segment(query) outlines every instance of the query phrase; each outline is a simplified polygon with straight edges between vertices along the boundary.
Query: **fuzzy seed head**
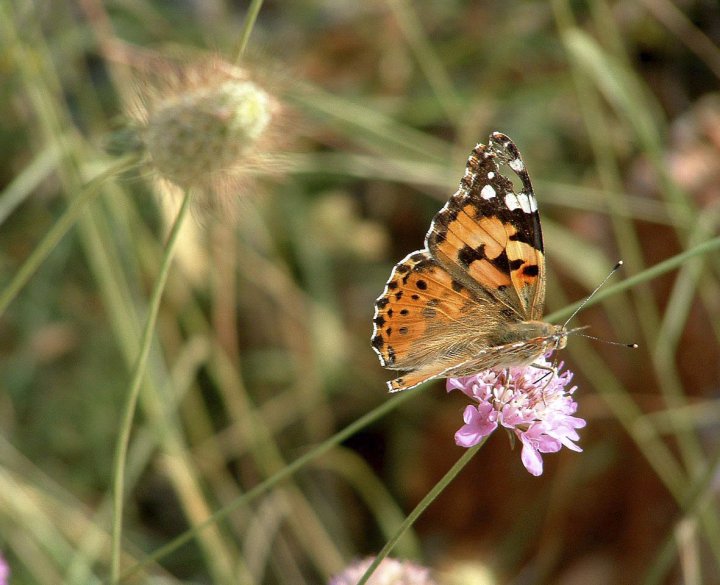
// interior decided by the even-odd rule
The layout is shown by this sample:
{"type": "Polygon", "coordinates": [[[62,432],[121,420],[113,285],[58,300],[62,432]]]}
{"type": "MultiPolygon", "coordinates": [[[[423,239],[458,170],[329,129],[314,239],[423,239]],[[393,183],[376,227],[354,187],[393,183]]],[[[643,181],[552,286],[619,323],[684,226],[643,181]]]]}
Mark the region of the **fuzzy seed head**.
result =
{"type": "Polygon", "coordinates": [[[288,168],[282,154],[292,141],[293,133],[289,125],[289,113],[281,98],[280,75],[272,75],[269,67],[251,69],[235,65],[216,55],[200,56],[137,54],[130,52],[126,55],[136,73],[133,96],[128,104],[129,128],[137,139],[138,149],[144,153],[147,168],[159,193],[175,199],[188,189],[194,191],[193,212],[198,220],[209,217],[233,219],[241,207],[243,198],[263,192],[262,178],[279,178],[288,168]]]}
{"type": "Polygon", "coordinates": [[[157,108],[149,112],[145,132],[145,144],[156,170],[163,176],[179,186],[187,188],[207,184],[209,177],[232,172],[251,151],[270,123],[272,114],[271,100],[267,93],[251,81],[241,80],[227,80],[215,86],[202,86],[190,91],[178,94],[157,104],[157,108]]]}

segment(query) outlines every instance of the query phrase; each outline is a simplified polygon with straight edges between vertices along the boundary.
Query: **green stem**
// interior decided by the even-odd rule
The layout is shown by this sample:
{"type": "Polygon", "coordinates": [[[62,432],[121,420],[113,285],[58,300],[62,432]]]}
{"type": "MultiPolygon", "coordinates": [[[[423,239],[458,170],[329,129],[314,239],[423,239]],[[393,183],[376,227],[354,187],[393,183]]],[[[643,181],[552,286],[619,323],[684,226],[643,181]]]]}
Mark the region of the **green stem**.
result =
{"type": "Polygon", "coordinates": [[[217,523],[236,509],[247,504],[296,472],[310,462],[318,458],[331,449],[390,412],[405,402],[417,396],[422,389],[403,392],[383,402],[377,407],[352,423],[336,434],[298,458],[271,477],[263,481],[234,501],[216,512],[209,518],[179,536],[147,557],[143,561],[132,567],[122,575],[122,580],[130,577],[149,564],[156,561],[190,541],[197,533],[217,523]]]}
{"type": "Polygon", "coordinates": [[[146,367],[160,304],[180,231],[188,212],[192,198],[192,191],[188,189],[168,238],[160,269],[149,304],[147,318],[140,342],[140,352],[134,367],[120,426],[114,461],[115,475],[113,483],[113,515],[112,538],[111,583],[118,583],[120,565],[125,468],[130,434],[138,397],[146,367]]]}
{"type": "Polygon", "coordinates": [[[263,3],[263,0],[253,0],[249,8],[244,22],[239,45],[235,61],[236,65],[240,62],[245,52],[252,31],[263,3]]]}
{"type": "Polygon", "coordinates": [[[12,280],[0,295],[0,315],[3,314],[22,289],[60,241],[73,225],[92,198],[97,195],[101,186],[109,179],[131,168],[137,163],[138,159],[134,154],[121,159],[115,164],[89,181],[77,197],[73,199],[65,211],[59,218],[17,272],[12,280]]]}
{"type": "Polygon", "coordinates": [[[486,436],[479,444],[467,450],[451,468],[418,504],[412,512],[407,517],[396,533],[385,545],[375,558],[361,578],[357,585],[365,585],[372,574],[379,565],[388,555],[403,535],[429,506],[461,471],[478,451],[485,443],[488,437],[486,436]]]}
{"type": "Polygon", "coordinates": [[[708,510],[703,511],[703,506],[707,505],[714,492],[713,484],[720,468],[720,449],[716,449],[715,453],[706,463],[704,472],[689,489],[685,501],[681,503],[682,516],[676,523],[673,530],[669,530],[664,542],[659,546],[659,550],[644,579],[644,585],[656,585],[664,582],[678,555],[677,547],[677,528],[681,522],[691,518],[699,522],[703,513],[713,513],[708,510]]]}

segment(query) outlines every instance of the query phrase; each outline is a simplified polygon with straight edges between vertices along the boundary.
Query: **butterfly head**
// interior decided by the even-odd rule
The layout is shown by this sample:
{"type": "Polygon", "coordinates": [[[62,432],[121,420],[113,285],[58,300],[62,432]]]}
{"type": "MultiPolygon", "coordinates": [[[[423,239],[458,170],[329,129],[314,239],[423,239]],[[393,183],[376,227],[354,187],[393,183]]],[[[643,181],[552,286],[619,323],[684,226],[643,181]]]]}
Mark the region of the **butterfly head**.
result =
{"type": "Polygon", "coordinates": [[[552,349],[556,350],[560,350],[565,348],[567,344],[568,331],[564,325],[554,325],[554,332],[551,337],[552,344],[552,349]]]}
{"type": "Polygon", "coordinates": [[[557,325],[538,320],[530,320],[515,323],[507,326],[502,330],[501,336],[494,340],[494,345],[503,348],[503,358],[498,365],[507,366],[523,366],[534,362],[538,357],[566,347],[568,331],[564,325],[557,325]]]}

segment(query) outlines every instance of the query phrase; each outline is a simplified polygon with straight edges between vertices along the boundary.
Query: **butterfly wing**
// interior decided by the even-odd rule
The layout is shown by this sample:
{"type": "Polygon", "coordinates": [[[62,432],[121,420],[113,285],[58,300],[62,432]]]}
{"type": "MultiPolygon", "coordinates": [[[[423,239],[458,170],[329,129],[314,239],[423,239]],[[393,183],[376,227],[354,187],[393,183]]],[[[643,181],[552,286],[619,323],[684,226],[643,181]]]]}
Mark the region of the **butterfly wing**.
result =
{"type": "Polygon", "coordinates": [[[413,387],[426,380],[440,376],[449,369],[457,368],[471,360],[480,359],[481,352],[491,344],[487,334],[497,329],[499,322],[493,322],[493,315],[500,316],[491,297],[479,299],[435,261],[426,250],[412,253],[395,267],[381,297],[376,301],[372,345],[386,368],[406,371],[402,376],[388,382],[389,390],[396,391],[413,387]]]}
{"type": "Polygon", "coordinates": [[[536,320],[542,317],[545,292],[545,272],[542,235],[536,200],[531,183],[518,149],[507,136],[496,132],[491,135],[488,147],[479,143],[472,152],[458,190],[436,216],[426,237],[426,247],[434,258],[455,278],[479,296],[491,295],[501,305],[512,310],[523,320],[536,320]],[[506,167],[519,177],[522,187],[519,193],[515,190],[512,180],[508,178],[506,167]]]}
{"type": "Polygon", "coordinates": [[[543,310],[545,275],[542,237],[534,192],[518,150],[506,135],[495,133],[490,137],[489,146],[477,145],[469,157],[466,172],[457,191],[435,217],[426,238],[426,248],[409,255],[394,268],[382,294],[376,301],[372,345],[386,368],[405,371],[402,376],[388,382],[391,392],[410,388],[435,377],[465,374],[499,366],[524,363],[542,352],[544,329],[522,337],[506,333],[509,327],[540,319],[543,310]],[[523,188],[517,194],[511,180],[501,172],[507,165],[520,179],[523,188]],[[536,337],[538,343],[527,343],[536,337]]]}

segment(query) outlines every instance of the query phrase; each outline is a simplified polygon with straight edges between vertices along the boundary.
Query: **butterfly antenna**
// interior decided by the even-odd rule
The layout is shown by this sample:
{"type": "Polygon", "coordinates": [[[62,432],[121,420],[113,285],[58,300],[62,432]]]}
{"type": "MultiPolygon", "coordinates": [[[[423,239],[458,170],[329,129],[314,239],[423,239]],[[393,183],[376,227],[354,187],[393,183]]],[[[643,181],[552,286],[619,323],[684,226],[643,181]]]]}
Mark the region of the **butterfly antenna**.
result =
{"type": "MultiPolygon", "coordinates": [[[[569,322],[575,317],[578,312],[582,310],[582,309],[604,285],[613,274],[624,265],[623,261],[619,260],[613,268],[594,290],[586,297],[570,316],[566,321],[562,327],[566,327],[569,322]]],[[[626,345],[624,344],[618,344],[621,345],[626,345]]]]}
{"type": "MultiPolygon", "coordinates": [[[[579,336],[593,340],[599,341],[607,344],[629,348],[633,349],[637,349],[639,347],[638,344],[634,343],[629,344],[620,342],[616,342],[589,335],[585,334],[578,334],[579,336]]],[[[568,333],[571,333],[576,330],[573,330],[568,333]]]]}

